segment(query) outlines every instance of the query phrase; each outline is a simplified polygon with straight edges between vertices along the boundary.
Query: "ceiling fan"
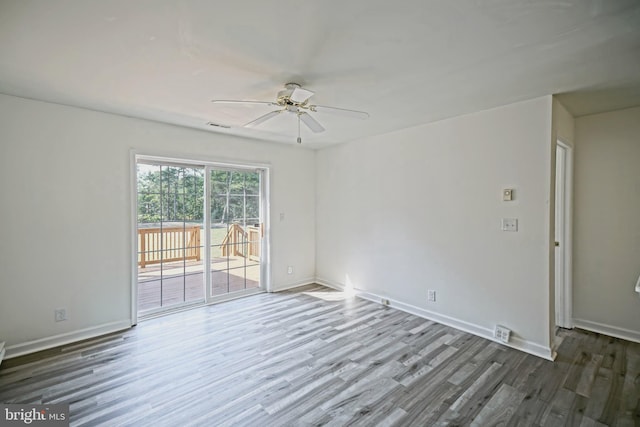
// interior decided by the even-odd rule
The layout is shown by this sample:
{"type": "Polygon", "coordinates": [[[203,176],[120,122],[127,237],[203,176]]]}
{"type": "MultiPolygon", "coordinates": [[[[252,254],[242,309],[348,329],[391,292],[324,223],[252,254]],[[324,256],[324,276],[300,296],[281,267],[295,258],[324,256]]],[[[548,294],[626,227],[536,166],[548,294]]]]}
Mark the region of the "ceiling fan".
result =
{"type": "Polygon", "coordinates": [[[275,102],[261,101],[227,100],[212,100],[213,103],[228,104],[259,104],[277,107],[278,109],[265,114],[243,125],[243,127],[253,127],[261,124],[283,113],[291,113],[296,115],[298,120],[298,135],[297,142],[301,144],[300,127],[301,120],[313,133],[323,132],[325,129],[318,121],[309,114],[311,112],[323,112],[359,119],[366,119],[370,116],[367,112],[319,105],[313,105],[309,104],[309,100],[315,93],[303,88],[298,83],[286,83],[284,89],[278,92],[275,102]]]}

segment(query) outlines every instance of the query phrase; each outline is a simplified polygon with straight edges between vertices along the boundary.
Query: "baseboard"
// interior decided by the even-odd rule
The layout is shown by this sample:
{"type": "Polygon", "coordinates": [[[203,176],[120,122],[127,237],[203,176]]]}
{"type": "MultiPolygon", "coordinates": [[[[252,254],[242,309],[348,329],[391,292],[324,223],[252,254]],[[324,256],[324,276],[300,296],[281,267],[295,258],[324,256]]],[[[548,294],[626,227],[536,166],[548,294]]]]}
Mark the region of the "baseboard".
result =
{"type": "MultiPolygon", "coordinates": [[[[510,343],[504,343],[493,338],[493,330],[488,328],[425,309],[409,304],[362,290],[358,289],[353,289],[353,293],[359,297],[373,302],[380,303],[382,298],[389,300],[389,306],[414,315],[466,332],[533,355],[549,360],[553,360],[553,352],[551,348],[513,336],[512,335],[510,343]]],[[[345,291],[345,286],[324,278],[316,278],[316,283],[341,291],[345,291]]]]}
{"type": "MultiPolygon", "coordinates": [[[[9,359],[79,341],[131,328],[131,324],[129,320],[125,321],[114,322],[98,326],[39,339],[23,343],[12,345],[0,351],[0,363],[3,357],[9,359]]],[[[278,292],[315,283],[314,278],[309,278],[277,287],[272,292],[278,292]]],[[[236,293],[226,298],[222,298],[215,301],[217,303],[247,295],[263,292],[263,291],[250,290],[244,294],[240,293],[236,293]]]]}
{"type": "Polygon", "coordinates": [[[315,278],[311,277],[312,278],[307,278],[290,283],[277,286],[274,286],[271,291],[272,292],[279,292],[305,286],[316,283],[315,278]]]}
{"type": "Polygon", "coordinates": [[[331,281],[331,280],[319,277],[316,277],[314,283],[315,283],[334,289],[339,291],[343,291],[345,290],[345,286],[341,284],[331,281]]]}
{"type": "Polygon", "coordinates": [[[106,324],[44,338],[18,344],[12,345],[6,348],[6,359],[12,358],[52,348],[71,343],[127,329],[131,327],[131,322],[128,320],[124,321],[113,322],[106,324]]]}
{"type": "Polygon", "coordinates": [[[573,323],[574,327],[594,332],[599,333],[633,342],[640,343],[640,332],[601,323],[580,319],[573,319],[573,323]]]}

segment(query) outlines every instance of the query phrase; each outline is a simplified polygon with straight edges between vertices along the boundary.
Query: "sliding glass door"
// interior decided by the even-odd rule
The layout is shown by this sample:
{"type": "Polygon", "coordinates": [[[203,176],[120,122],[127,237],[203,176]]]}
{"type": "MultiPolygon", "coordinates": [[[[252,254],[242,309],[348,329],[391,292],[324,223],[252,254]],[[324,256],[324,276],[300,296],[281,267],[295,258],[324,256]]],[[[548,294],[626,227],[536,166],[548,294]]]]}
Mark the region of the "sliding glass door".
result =
{"type": "Polygon", "coordinates": [[[140,161],[137,165],[138,221],[137,233],[138,247],[138,310],[142,313],[188,303],[204,302],[205,297],[203,289],[204,281],[204,249],[202,237],[202,231],[204,219],[204,168],[187,165],[175,165],[140,161]]]}
{"type": "Polygon", "coordinates": [[[262,231],[263,229],[260,214],[260,172],[254,171],[210,169],[210,180],[211,280],[210,297],[256,288],[260,287],[260,259],[262,231]]]}
{"type": "Polygon", "coordinates": [[[136,235],[137,243],[137,310],[139,316],[143,316],[225,298],[232,294],[249,293],[260,289],[264,258],[262,209],[263,203],[262,170],[220,167],[215,165],[182,163],[155,158],[137,157],[136,161],[137,219],[136,235]]]}

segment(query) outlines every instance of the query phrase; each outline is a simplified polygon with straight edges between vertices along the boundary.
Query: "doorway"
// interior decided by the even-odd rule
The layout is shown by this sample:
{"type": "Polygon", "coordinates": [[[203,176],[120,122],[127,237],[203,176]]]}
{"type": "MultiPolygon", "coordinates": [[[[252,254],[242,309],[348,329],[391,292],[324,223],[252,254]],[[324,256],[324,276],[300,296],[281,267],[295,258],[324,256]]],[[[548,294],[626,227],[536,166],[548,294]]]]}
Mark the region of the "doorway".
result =
{"type": "Polygon", "coordinates": [[[572,317],[572,210],[572,178],[573,156],[572,147],[558,139],[556,149],[555,199],[555,311],[556,327],[573,328],[572,317]]]}
{"type": "Polygon", "coordinates": [[[264,235],[265,178],[266,170],[249,167],[220,165],[211,163],[182,161],[153,157],[135,156],[135,236],[136,262],[134,276],[134,319],[154,316],[168,312],[262,291],[266,268],[266,249],[264,235]]]}

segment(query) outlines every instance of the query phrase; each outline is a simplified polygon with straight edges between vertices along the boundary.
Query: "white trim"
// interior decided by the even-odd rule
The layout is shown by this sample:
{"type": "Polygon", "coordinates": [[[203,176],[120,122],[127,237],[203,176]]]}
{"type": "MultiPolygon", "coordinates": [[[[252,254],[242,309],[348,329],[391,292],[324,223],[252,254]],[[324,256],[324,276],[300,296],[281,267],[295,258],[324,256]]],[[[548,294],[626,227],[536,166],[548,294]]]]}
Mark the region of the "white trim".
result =
{"type": "Polygon", "coordinates": [[[303,279],[298,281],[286,284],[279,286],[274,286],[272,290],[268,291],[271,292],[279,292],[296,288],[309,285],[315,284],[317,283],[315,279],[316,278],[311,277],[309,278],[303,279]]]}
{"type": "Polygon", "coordinates": [[[267,166],[260,169],[260,210],[261,222],[263,226],[264,233],[261,237],[260,277],[259,287],[268,292],[272,292],[271,257],[271,230],[270,211],[271,207],[270,203],[271,195],[271,168],[267,166]]]}
{"type": "Polygon", "coordinates": [[[567,321],[570,317],[566,316],[565,289],[566,289],[565,260],[564,236],[565,224],[565,205],[566,199],[565,195],[566,187],[566,156],[567,152],[566,148],[557,142],[555,149],[555,210],[554,214],[555,230],[554,239],[559,246],[554,246],[554,273],[555,305],[554,309],[555,317],[555,326],[568,328],[567,321]]]}
{"type": "Polygon", "coordinates": [[[564,239],[565,245],[564,249],[565,253],[565,319],[568,328],[573,328],[573,228],[573,203],[574,185],[573,181],[574,167],[574,151],[572,145],[559,138],[558,142],[566,147],[566,167],[565,174],[566,178],[565,201],[565,232],[564,239]]]}
{"type": "Polygon", "coordinates": [[[213,288],[211,266],[211,195],[210,191],[212,166],[205,165],[204,169],[203,196],[204,209],[203,216],[204,214],[203,229],[204,239],[203,246],[204,254],[202,266],[204,273],[204,295],[205,303],[211,302],[211,296],[213,293],[213,288]]]}
{"type": "Polygon", "coordinates": [[[222,302],[228,301],[247,296],[263,293],[265,292],[263,288],[257,287],[259,288],[254,288],[246,289],[234,292],[212,297],[205,305],[211,305],[222,302]]]}
{"type": "MultiPolygon", "coordinates": [[[[384,298],[389,301],[389,306],[411,314],[437,322],[454,328],[507,346],[548,360],[554,360],[552,348],[529,341],[523,339],[512,335],[510,343],[504,343],[493,338],[493,330],[488,328],[425,309],[389,298],[385,296],[384,298]]],[[[383,297],[379,295],[362,290],[354,289],[354,295],[373,302],[380,303],[383,297]]],[[[345,286],[341,284],[322,278],[316,278],[316,283],[341,291],[345,291],[345,286]]]]}
{"type": "MultiPolygon", "coordinates": [[[[512,336],[512,342],[505,344],[494,339],[492,330],[475,324],[427,310],[389,298],[385,298],[389,300],[389,305],[402,311],[443,324],[542,358],[553,361],[554,357],[552,349],[520,338],[512,336]]],[[[87,339],[131,328],[131,320],[125,320],[106,324],[14,345],[6,348],[6,359],[12,358],[87,339]]],[[[640,343],[640,333],[597,323],[574,319],[576,326],[584,329],[602,333],[640,343]]],[[[278,292],[312,284],[320,284],[341,291],[345,291],[345,286],[327,279],[319,278],[308,278],[297,282],[276,287],[272,292],[278,292]]],[[[263,289],[255,288],[230,294],[222,295],[208,305],[231,300],[249,295],[263,293],[263,289]]],[[[357,289],[353,293],[359,297],[374,302],[380,303],[380,295],[357,289]]]]}
{"type": "Polygon", "coordinates": [[[131,319],[109,323],[98,326],[92,327],[39,339],[18,344],[12,345],[6,348],[6,358],[8,359],[72,343],[127,329],[131,328],[131,319]]]}
{"type": "Polygon", "coordinates": [[[181,304],[171,308],[161,307],[144,312],[141,316],[139,320],[144,321],[180,312],[186,311],[211,305],[261,293],[265,293],[265,291],[259,287],[255,288],[245,289],[231,293],[215,296],[206,302],[204,299],[189,303],[181,304]]]}
{"type": "Polygon", "coordinates": [[[599,333],[618,338],[638,343],[640,343],[640,331],[635,331],[619,327],[581,319],[577,319],[573,318],[573,323],[575,327],[593,332],[599,333]]]}
{"type": "Polygon", "coordinates": [[[137,156],[135,150],[130,150],[130,222],[131,226],[130,230],[131,242],[131,247],[130,258],[132,263],[130,267],[131,279],[130,287],[131,291],[131,306],[130,310],[131,326],[137,325],[138,319],[138,232],[137,209],[138,200],[137,183],[137,156]]]}
{"type": "Polygon", "coordinates": [[[204,298],[200,300],[190,301],[180,304],[173,306],[166,307],[168,306],[159,307],[143,311],[139,313],[138,321],[144,321],[149,319],[171,314],[177,312],[188,310],[206,305],[204,298]]]}
{"type": "Polygon", "coordinates": [[[164,162],[174,162],[187,165],[200,166],[211,166],[215,168],[228,169],[234,169],[249,170],[259,168],[270,169],[271,163],[257,162],[248,160],[230,159],[232,158],[211,157],[199,154],[195,156],[191,153],[178,153],[169,151],[155,150],[152,151],[133,148],[132,151],[137,158],[153,161],[164,162]]]}
{"type": "MultiPolygon", "coordinates": [[[[573,145],[558,137],[556,141],[556,146],[563,150],[564,163],[563,167],[564,185],[561,190],[564,208],[559,210],[556,205],[556,216],[562,214],[561,235],[560,237],[561,247],[555,251],[555,259],[562,258],[562,287],[559,288],[555,283],[555,293],[557,302],[554,312],[557,313],[556,320],[556,326],[558,326],[569,329],[573,328],[572,320],[573,316],[572,254],[572,244],[573,214],[572,210],[573,176],[573,145]]],[[[558,178],[556,175],[556,188],[557,190],[558,178]]],[[[556,173],[559,167],[556,163],[556,173]]],[[[558,157],[556,148],[556,159],[558,157]]],[[[556,227],[558,226],[556,217],[556,227]]]]}
{"type": "Polygon", "coordinates": [[[315,283],[340,291],[345,291],[345,286],[331,280],[320,277],[316,277],[315,282],[315,283]]]}

